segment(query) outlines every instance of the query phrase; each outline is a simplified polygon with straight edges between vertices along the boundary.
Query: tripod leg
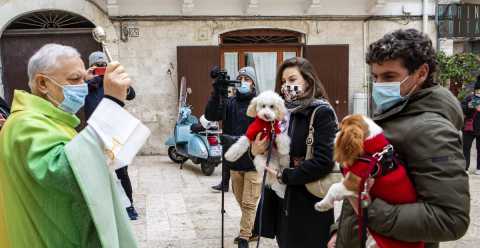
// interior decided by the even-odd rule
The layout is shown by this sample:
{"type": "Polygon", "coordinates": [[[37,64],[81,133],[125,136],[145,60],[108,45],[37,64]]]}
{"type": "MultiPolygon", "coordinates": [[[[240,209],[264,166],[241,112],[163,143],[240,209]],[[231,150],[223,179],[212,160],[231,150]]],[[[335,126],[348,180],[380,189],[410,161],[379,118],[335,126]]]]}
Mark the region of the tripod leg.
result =
{"type": "Polygon", "coordinates": [[[259,248],[262,234],[262,227],[263,207],[265,188],[266,178],[268,171],[267,173],[266,167],[268,167],[271,159],[272,151],[272,145],[275,139],[275,134],[272,130],[270,141],[269,141],[267,157],[266,163],[262,180],[260,201],[259,204],[259,228],[258,235],[259,233],[259,238],[257,242],[256,248],[259,248]]]}
{"type": "Polygon", "coordinates": [[[221,248],[224,248],[224,216],[225,212],[224,205],[224,196],[225,192],[223,183],[224,181],[224,175],[223,171],[224,167],[222,165],[222,180],[221,185],[222,183],[221,192],[221,223],[221,248]]]}

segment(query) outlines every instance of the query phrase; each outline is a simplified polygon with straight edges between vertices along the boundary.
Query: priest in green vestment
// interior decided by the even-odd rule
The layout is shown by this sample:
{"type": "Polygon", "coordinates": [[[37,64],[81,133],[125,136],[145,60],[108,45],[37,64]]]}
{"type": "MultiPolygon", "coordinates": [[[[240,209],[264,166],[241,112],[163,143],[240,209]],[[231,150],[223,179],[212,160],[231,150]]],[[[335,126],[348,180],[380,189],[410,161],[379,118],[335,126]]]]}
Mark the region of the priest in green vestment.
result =
{"type": "Polygon", "coordinates": [[[124,201],[126,197],[112,171],[120,164],[131,164],[134,157],[149,136],[149,130],[137,119],[122,108],[131,81],[123,66],[116,62],[108,65],[104,79],[105,97],[89,120],[87,126],[78,134],[75,129],[81,122],[75,115],[82,106],[89,89],[85,83],[86,70],[79,53],[72,47],[55,44],[47,44],[37,51],[30,59],[28,65],[29,84],[32,94],[22,91],[15,91],[10,115],[0,132],[0,248],[50,248],[89,247],[136,248],[137,244],[125,211],[124,201]]]}

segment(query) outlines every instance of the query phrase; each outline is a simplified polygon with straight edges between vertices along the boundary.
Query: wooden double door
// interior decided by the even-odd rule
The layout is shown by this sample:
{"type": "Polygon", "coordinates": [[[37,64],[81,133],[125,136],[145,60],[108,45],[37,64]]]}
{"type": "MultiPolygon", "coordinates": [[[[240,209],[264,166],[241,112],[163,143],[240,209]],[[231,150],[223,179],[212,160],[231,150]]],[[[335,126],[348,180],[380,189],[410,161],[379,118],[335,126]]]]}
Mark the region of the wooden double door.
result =
{"type": "MultiPolygon", "coordinates": [[[[293,54],[297,56],[302,56],[309,60],[314,66],[320,79],[325,86],[329,99],[337,114],[340,120],[348,114],[349,50],[348,45],[307,45],[300,49],[279,50],[277,58],[277,67],[287,56],[291,57],[293,54]]],[[[209,96],[212,90],[212,80],[209,76],[209,72],[212,67],[216,65],[221,65],[225,66],[225,53],[231,53],[236,51],[232,49],[219,48],[218,46],[179,46],[177,49],[178,78],[185,76],[187,80],[187,86],[191,88],[193,93],[189,97],[188,101],[193,107],[193,112],[197,117],[203,114],[209,96]]],[[[247,65],[244,54],[247,54],[248,49],[238,49],[238,67],[247,65]]],[[[271,51],[264,51],[261,49],[249,49],[254,52],[273,52],[271,51]]]]}

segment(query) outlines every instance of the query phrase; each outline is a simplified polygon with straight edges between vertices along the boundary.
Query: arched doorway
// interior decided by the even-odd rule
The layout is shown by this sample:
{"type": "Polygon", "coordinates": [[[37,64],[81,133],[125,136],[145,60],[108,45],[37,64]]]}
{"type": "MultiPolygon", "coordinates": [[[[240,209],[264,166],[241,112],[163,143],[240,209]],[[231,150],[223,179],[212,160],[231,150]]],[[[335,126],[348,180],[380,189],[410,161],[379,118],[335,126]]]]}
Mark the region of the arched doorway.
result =
{"type": "Polygon", "coordinates": [[[231,77],[234,78],[238,75],[238,69],[248,65],[256,69],[257,77],[257,83],[260,91],[270,90],[274,90],[276,86],[275,80],[277,68],[284,60],[293,57],[301,57],[301,51],[303,44],[304,34],[294,31],[279,29],[269,29],[264,28],[260,29],[238,30],[220,34],[221,47],[220,52],[221,65],[226,69],[231,77]]]}
{"type": "Polygon", "coordinates": [[[211,91],[211,80],[209,77],[209,71],[214,65],[218,65],[226,70],[231,78],[236,78],[238,69],[245,66],[251,66],[255,68],[257,72],[257,82],[261,91],[275,88],[275,76],[278,65],[282,63],[285,59],[290,57],[301,56],[301,52],[304,45],[304,34],[293,31],[280,29],[266,28],[257,28],[259,29],[237,30],[220,34],[220,42],[219,46],[181,46],[177,47],[177,55],[178,79],[180,80],[182,76],[186,77],[188,86],[193,90],[193,94],[189,97],[188,101],[193,107],[193,113],[197,116],[203,115],[206,103],[211,91]]]}
{"type": "Polygon", "coordinates": [[[211,91],[211,81],[208,72],[214,64],[226,69],[231,78],[236,78],[238,69],[244,66],[253,66],[257,72],[257,79],[261,91],[278,88],[275,81],[276,72],[279,65],[286,59],[297,56],[304,57],[310,61],[315,68],[319,77],[326,89],[331,103],[340,119],[348,114],[349,44],[305,44],[305,34],[290,30],[270,28],[259,28],[230,31],[219,35],[220,41],[219,46],[177,46],[177,56],[178,76],[179,80],[184,75],[187,79],[187,85],[194,90],[188,101],[193,107],[193,113],[198,116],[202,115],[211,91]]]}
{"type": "MultiPolygon", "coordinates": [[[[95,25],[84,17],[73,13],[57,10],[44,11],[34,12],[21,16],[13,21],[5,30],[1,36],[0,45],[2,68],[2,80],[5,100],[11,105],[14,90],[18,89],[29,91],[28,83],[27,66],[29,58],[40,48],[47,43],[56,43],[75,47],[80,53],[85,64],[88,65],[88,55],[94,51],[101,50],[101,45],[93,39],[91,32],[95,25]]],[[[83,121],[78,129],[84,128],[85,124],[83,108],[77,115],[83,121]]]]}
{"type": "Polygon", "coordinates": [[[2,80],[4,91],[5,100],[11,105],[13,93],[15,89],[29,90],[28,85],[27,66],[28,60],[39,48],[48,43],[57,43],[67,45],[74,47],[80,52],[85,63],[87,65],[88,56],[91,52],[96,51],[101,49],[101,45],[92,38],[91,32],[95,25],[84,17],[73,13],[57,10],[50,10],[46,11],[33,12],[19,17],[10,23],[1,36],[0,45],[2,68],[2,80]]]}

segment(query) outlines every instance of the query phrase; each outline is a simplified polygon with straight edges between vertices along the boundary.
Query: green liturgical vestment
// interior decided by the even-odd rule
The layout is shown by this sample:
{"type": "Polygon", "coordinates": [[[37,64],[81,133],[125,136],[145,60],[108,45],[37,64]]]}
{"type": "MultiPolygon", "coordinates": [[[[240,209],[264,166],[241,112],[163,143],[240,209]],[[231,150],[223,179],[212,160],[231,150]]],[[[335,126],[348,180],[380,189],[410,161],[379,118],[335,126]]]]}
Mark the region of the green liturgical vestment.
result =
{"type": "Polygon", "coordinates": [[[74,129],[80,122],[76,116],[63,111],[44,99],[22,91],[15,91],[11,114],[0,132],[0,248],[55,248],[84,247],[135,248],[137,245],[121,199],[124,194],[118,186],[116,180],[108,166],[108,159],[105,155],[103,144],[94,129],[88,126],[78,134],[74,129]]]}

